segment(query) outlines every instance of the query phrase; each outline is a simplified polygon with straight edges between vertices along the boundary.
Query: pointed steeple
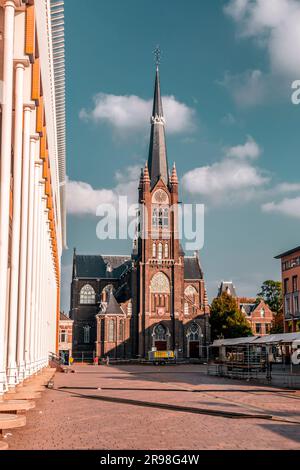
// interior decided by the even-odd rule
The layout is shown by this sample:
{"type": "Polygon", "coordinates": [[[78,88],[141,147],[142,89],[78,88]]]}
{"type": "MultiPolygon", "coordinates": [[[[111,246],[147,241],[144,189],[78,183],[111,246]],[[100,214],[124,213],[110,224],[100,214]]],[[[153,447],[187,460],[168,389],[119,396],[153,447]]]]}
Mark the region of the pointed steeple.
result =
{"type": "Polygon", "coordinates": [[[174,185],[178,184],[178,178],[176,169],[176,165],[174,161],[173,168],[171,178],[171,183],[174,185]]]}
{"type": "Polygon", "coordinates": [[[150,177],[149,173],[148,166],[147,162],[146,162],[144,170],[144,174],[143,176],[144,180],[143,178],[144,183],[149,183],[150,181],[150,177]]]}
{"type": "Polygon", "coordinates": [[[151,184],[152,189],[161,177],[165,184],[169,185],[169,176],[167,156],[165,136],[165,120],[163,115],[163,111],[160,87],[159,68],[157,64],[156,71],[153,107],[151,122],[151,131],[149,152],[148,165],[151,184]]]}

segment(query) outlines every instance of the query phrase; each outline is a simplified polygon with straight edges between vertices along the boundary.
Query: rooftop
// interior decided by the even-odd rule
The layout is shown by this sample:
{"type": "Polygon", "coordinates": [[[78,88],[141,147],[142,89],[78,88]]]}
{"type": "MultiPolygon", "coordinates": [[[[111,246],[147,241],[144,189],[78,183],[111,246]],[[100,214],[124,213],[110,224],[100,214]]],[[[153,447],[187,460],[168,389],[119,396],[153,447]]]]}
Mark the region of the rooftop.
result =
{"type": "Polygon", "coordinates": [[[279,255],[275,256],[275,259],[280,259],[286,256],[288,256],[297,252],[300,252],[300,246],[299,246],[295,248],[283,253],[279,255]]]}

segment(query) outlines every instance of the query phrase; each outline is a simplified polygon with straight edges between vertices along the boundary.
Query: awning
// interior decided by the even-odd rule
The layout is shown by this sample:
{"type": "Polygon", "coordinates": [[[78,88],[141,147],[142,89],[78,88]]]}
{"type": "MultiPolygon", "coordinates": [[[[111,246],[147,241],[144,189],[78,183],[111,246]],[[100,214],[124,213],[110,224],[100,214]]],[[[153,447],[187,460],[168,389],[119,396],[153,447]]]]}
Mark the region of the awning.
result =
{"type": "Polygon", "coordinates": [[[300,341],[300,332],[296,333],[276,334],[273,335],[247,337],[227,339],[223,339],[215,340],[212,346],[214,347],[247,345],[249,344],[253,345],[276,344],[290,344],[296,341],[300,341]]]}
{"type": "Polygon", "coordinates": [[[277,334],[265,336],[258,338],[255,342],[255,344],[285,344],[292,343],[295,341],[300,340],[300,333],[287,333],[285,334],[277,334]]]}
{"type": "Polygon", "coordinates": [[[212,346],[214,347],[227,346],[235,346],[249,344],[253,343],[255,340],[259,338],[259,336],[253,336],[249,337],[236,338],[228,339],[223,339],[215,340],[212,346]]]}

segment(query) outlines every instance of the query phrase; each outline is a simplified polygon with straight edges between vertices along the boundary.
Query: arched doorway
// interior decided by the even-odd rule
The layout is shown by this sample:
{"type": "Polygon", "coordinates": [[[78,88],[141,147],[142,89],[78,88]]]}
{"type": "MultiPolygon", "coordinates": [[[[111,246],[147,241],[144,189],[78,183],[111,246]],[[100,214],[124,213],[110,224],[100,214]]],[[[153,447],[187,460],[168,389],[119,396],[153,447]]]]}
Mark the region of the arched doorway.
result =
{"type": "Polygon", "coordinates": [[[170,335],[168,330],[163,324],[159,324],[154,327],[153,332],[153,347],[155,347],[157,351],[164,351],[168,350],[168,344],[170,335]]]}
{"type": "Polygon", "coordinates": [[[188,357],[191,358],[198,358],[202,356],[202,351],[201,347],[202,339],[202,331],[200,327],[197,323],[192,323],[188,329],[187,334],[187,347],[188,357]]]}

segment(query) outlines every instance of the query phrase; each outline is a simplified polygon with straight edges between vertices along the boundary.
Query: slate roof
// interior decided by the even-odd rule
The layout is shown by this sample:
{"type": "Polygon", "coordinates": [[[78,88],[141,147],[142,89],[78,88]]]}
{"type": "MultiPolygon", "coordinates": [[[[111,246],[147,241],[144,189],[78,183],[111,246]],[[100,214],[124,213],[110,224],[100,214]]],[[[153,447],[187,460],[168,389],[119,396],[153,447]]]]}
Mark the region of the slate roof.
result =
{"type": "Polygon", "coordinates": [[[72,319],[63,313],[61,311],[60,316],[60,321],[73,321],[72,319]]]}
{"type": "Polygon", "coordinates": [[[131,256],[125,256],[113,255],[109,256],[93,255],[76,255],[75,260],[75,277],[80,278],[88,278],[111,279],[116,279],[120,278],[123,273],[130,267],[131,263],[131,256]],[[111,272],[106,268],[109,266],[111,267],[111,272]]]}
{"type": "Polygon", "coordinates": [[[257,305],[256,303],[252,304],[248,303],[241,303],[240,305],[240,309],[244,308],[243,309],[247,316],[250,316],[253,311],[254,311],[257,305]]]}
{"type": "Polygon", "coordinates": [[[108,314],[120,314],[124,315],[124,313],[119,304],[115,298],[115,297],[112,291],[110,294],[109,300],[105,313],[108,314]]]}
{"type": "Polygon", "coordinates": [[[196,257],[185,257],[184,260],[184,279],[189,280],[199,280],[203,279],[203,273],[200,264],[199,259],[196,257]]]}
{"type": "MultiPolygon", "coordinates": [[[[94,255],[76,255],[75,260],[75,277],[80,278],[85,278],[90,279],[94,278],[99,279],[119,279],[131,265],[132,262],[131,257],[115,255],[108,256],[94,255]],[[107,269],[107,265],[110,265],[112,270],[110,273],[107,269]]],[[[187,280],[199,280],[203,279],[203,274],[198,257],[184,257],[184,278],[187,280]]]]}
{"type": "Polygon", "coordinates": [[[232,281],[228,282],[222,281],[219,287],[218,293],[218,297],[220,297],[222,293],[227,292],[228,288],[231,296],[236,298],[237,296],[236,290],[234,285],[232,281]]]}

